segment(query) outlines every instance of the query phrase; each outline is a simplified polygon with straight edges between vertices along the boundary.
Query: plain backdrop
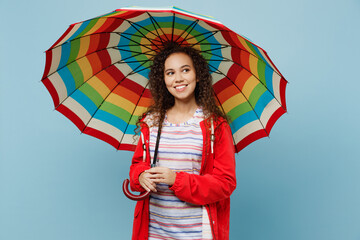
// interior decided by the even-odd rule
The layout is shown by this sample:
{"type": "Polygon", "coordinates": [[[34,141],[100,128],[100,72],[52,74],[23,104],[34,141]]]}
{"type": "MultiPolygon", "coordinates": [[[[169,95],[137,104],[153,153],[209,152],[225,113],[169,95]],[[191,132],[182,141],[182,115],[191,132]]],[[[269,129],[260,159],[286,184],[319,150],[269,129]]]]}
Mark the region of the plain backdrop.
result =
{"type": "Polygon", "coordinates": [[[236,155],[238,185],[231,199],[230,239],[261,240],[360,240],[360,234],[360,126],[359,94],[360,86],[359,71],[360,39],[360,0],[329,1],[321,0],[264,0],[250,1],[236,0],[208,1],[180,0],[167,1],[155,0],[151,1],[79,0],[48,1],[44,0],[22,1],[0,0],[0,240],[103,240],[130,239],[131,235],[134,203],[123,196],[121,188],[122,181],[127,178],[132,152],[117,151],[108,144],[87,135],[80,134],[77,128],[65,117],[53,109],[53,105],[50,95],[40,81],[45,65],[45,51],[57,40],[70,24],[104,14],[125,6],[175,6],[194,12],[213,16],[234,31],[244,35],[266,50],[278,68],[289,82],[286,95],[288,111],[275,125],[269,138],[260,139],[236,155]]]}

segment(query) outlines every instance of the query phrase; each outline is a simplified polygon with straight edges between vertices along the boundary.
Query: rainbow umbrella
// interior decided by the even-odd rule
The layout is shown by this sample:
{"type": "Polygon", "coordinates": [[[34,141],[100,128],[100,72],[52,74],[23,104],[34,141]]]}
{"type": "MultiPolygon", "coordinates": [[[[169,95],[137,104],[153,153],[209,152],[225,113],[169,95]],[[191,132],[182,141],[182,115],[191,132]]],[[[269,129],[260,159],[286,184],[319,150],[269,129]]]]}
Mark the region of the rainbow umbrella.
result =
{"type": "Polygon", "coordinates": [[[192,13],[175,7],[146,9],[137,7],[119,9],[113,12],[85,21],[73,24],[64,33],[46,52],[46,63],[42,81],[50,93],[56,109],[67,117],[84,133],[106,141],[117,149],[134,150],[137,142],[133,138],[137,120],[152,102],[147,79],[152,58],[167,42],[176,42],[181,45],[191,46],[199,50],[208,62],[213,80],[213,87],[219,107],[229,116],[236,153],[253,141],[269,135],[271,129],[278,118],[286,112],[285,91],[287,82],[275,66],[265,51],[247,39],[229,29],[211,17],[192,13]]]}

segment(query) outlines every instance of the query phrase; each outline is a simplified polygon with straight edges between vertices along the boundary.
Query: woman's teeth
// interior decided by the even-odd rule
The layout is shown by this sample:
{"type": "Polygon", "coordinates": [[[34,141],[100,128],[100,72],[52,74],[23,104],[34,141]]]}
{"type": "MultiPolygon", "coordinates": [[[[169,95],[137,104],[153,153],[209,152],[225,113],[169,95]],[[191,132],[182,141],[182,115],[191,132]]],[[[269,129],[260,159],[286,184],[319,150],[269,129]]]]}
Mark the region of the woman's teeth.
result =
{"type": "Polygon", "coordinates": [[[183,85],[181,86],[176,86],[175,88],[179,90],[185,88],[186,86],[187,85],[183,85]]]}

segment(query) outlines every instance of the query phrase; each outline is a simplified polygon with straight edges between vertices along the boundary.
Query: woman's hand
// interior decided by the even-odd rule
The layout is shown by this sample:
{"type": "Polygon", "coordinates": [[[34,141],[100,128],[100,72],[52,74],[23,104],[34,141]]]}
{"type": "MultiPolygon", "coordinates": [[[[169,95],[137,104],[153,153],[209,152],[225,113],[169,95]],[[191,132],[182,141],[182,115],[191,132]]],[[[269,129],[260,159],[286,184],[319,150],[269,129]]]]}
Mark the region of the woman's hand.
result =
{"type": "Polygon", "coordinates": [[[152,174],[145,171],[146,172],[142,172],[139,176],[139,182],[142,187],[147,191],[150,192],[150,191],[157,192],[156,188],[156,184],[151,178],[152,174]]]}
{"type": "Polygon", "coordinates": [[[171,186],[172,185],[174,184],[176,177],[176,173],[174,172],[170,169],[166,167],[155,167],[145,171],[145,173],[147,173],[151,174],[150,177],[149,177],[153,184],[154,183],[164,183],[171,186]]]}

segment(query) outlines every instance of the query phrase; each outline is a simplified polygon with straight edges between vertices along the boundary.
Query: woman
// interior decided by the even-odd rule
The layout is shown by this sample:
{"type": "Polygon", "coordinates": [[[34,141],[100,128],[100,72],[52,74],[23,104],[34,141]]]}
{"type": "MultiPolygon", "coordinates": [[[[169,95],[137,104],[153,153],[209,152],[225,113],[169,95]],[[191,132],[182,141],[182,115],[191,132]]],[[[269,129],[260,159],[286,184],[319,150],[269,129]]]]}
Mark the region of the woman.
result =
{"type": "Polygon", "coordinates": [[[225,116],[216,105],[213,95],[211,77],[208,66],[204,58],[194,48],[170,45],[155,56],[149,76],[150,90],[154,99],[154,103],[139,122],[141,129],[141,136],[130,167],[130,186],[133,191],[151,191],[151,197],[136,204],[132,239],[216,239],[221,240],[229,238],[229,228],[230,196],[236,186],[234,148],[230,129],[225,116]],[[156,166],[150,167],[150,161],[157,155],[156,166]],[[157,136],[161,136],[157,144],[157,136]]]}

